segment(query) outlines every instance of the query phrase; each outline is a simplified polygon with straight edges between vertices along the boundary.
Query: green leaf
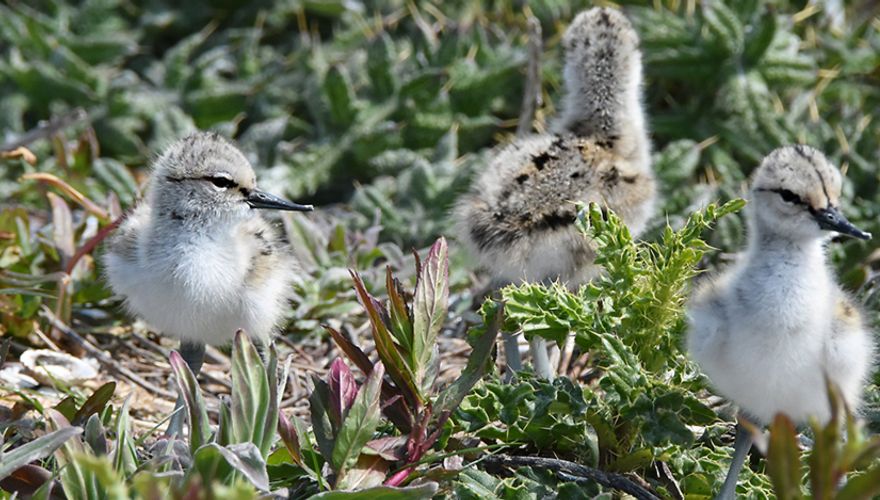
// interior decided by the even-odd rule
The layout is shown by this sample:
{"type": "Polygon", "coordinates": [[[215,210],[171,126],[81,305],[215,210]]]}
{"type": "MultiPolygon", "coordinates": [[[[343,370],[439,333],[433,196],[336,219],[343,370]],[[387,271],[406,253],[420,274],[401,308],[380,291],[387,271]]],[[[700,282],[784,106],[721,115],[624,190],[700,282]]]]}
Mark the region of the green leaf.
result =
{"type": "Polygon", "coordinates": [[[308,498],[311,500],[421,500],[432,497],[438,491],[438,484],[434,482],[429,482],[418,486],[402,487],[404,488],[397,487],[381,486],[352,492],[340,491],[333,491],[321,493],[308,498]]]}
{"type": "Polygon", "coordinates": [[[330,68],[325,77],[323,85],[323,91],[329,107],[331,118],[336,125],[343,127],[348,127],[353,121],[356,114],[354,107],[354,93],[350,79],[347,74],[339,66],[334,66],[330,68]]]}
{"type": "Polygon", "coordinates": [[[846,484],[837,494],[834,498],[837,500],[862,500],[874,498],[880,494],[880,466],[874,466],[867,471],[848,480],[846,484]]]}
{"type": "Polygon", "coordinates": [[[99,495],[89,496],[90,500],[94,498],[121,499],[129,498],[128,489],[126,485],[125,479],[119,471],[114,468],[108,456],[96,456],[86,453],[76,453],[71,456],[71,461],[76,463],[78,469],[82,471],[85,476],[91,478],[99,495]]]}
{"type": "Polygon", "coordinates": [[[260,450],[251,442],[228,445],[224,447],[214,443],[209,443],[200,448],[193,456],[193,465],[199,472],[206,483],[217,481],[226,482],[230,481],[233,473],[238,473],[250,483],[262,491],[269,491],[268,475],[265,462],[262,457],[260,450]]]}
{"type": "Polygon", "coordinates": [[[424,392],[428,392],[434,380],[426,376],[434,360],[436,339],[444,324],[448,307],[449,289],[449,275],[448,248],[445,238],[441,237],[432,246],[422,266],[416,288],[413,306],[413,329],[412,368],[415,373],[415,384],[424,392]]]}
{"type": "Polygon", "coordinates": [[[76,412],[71,421],[72,425],[80,425],[89,417],[94,414],[102,412],[115,392],[116,386],[116,382],[107,382],[97,389],[83,404],[76,412]]]}
{"type": "Polygon", "coordinates": [[[138,460],[135,441],[132,433],[129,409],[132,396],[130,394],[123,403],[121,408],[117,411],[115,428],[116,442],[112,457],[114,470],[118,471],[128,477],[134,473],[139,465],[138,460]]]}
{"type": "Polygon", "coordinates": [[[258,352],[246,334],[240,330],[236,334],[233,342],[232,365],[231,418],[233,443],[254,443],[264,456],[268,456],[277,424],[277,393],[270,383],[270,377],[274,383],[277,366],[277,356],[273,348],[269,349],[269,367],[265,366],[258,352]]]}
{"type": "Polygon", "coordinates": [[[788,500],[804,498],[801,489],[801,471],[800,454],[797,442],[795,426],[785,415],[780,414],[775,417],[770,427],[770,439],[767,460],[767,471],[773,483],[775,493],[780,500],[788,500]]]}
{"type": "Polygon", "coordinates": [[[744,57],[747,62],[751,64],[757,64],[770,46],[777,31],[777,21],[775,13],[766,8],[763,13],[758,18],[758,22],[757,26],[753,28],[745,43],[744,57]]]}
{"type": "Polygon", "coordinates": [[[359,391],[337,435],[330,461],[331,466],[337,474],[337,483],[341,480],[345,473],[357,460],[365,444],[371,440],[380,422],[380,393],[382,380],[385,370],[381,362],[376,365],[359,391]]]}
{"type": "Polygon", "coordinates": [[[34,461],[43,459],[51,454],[73,437],[81,434],[84,431],[78,427],[62,427],[5,453],[0,450],[0,479],[7,477],[19,468],[34,461]]]}
{"type": "Polygon", "coordinates": [[[195,452],[210,440],[211,433],[205,403],[195,377],[189,367],[177,351],[172,351],[169,359],[171,367],[174,373],[179,392],[183,397],[187,412],[187,420],[189,427],[189,442],[191,453],[195,452]]]}
{"type": "Polygon", "coordinates": [[[335,437],[329,413],[330,403],[330,398],[329,387],[324,381],[319,379],[317,376],[313,376],[314,389],[309,397],[311,420],[314,434],[321,454],[327,462],[331,462],[331,458],[334,452],[335,444],[335,437]]]}
{"type": "Polygon", "coordinates": [[[87,421],[84,427],[84,431],[83,440],[94,455],[106,455],[108,452],[108,444],[105,435],[105,430],[98,415],[92,415],[87,421]]]}
{"type": "Polygon", "coordinates": [[[420,408],[423,402],[421,394],[416,385],[415,376],[404,359],[393,339],[383,318],[388,316],[380,302],[368,293],[359,274],[353,271],[351,273],[359,299],[363,307],[367,310],[377,351],[383,364],[387,369],[389,375],[403,395],[408,405],[414,409],[420,408]]]}
{"type": "MultiPolygon", "coordinates": [[[[390,331],[401,346],[402,351],[411,353],[414,351],[413,342],[413,321],[408,307],[404,299],[405,294],[399,281],[395,279],[392,275],[390,266],[386,266],[386,287],[389,298],[389,309],[390,331]]],[[[409,367],[415,371],[415,366],[412,365],[409,367]]]]}

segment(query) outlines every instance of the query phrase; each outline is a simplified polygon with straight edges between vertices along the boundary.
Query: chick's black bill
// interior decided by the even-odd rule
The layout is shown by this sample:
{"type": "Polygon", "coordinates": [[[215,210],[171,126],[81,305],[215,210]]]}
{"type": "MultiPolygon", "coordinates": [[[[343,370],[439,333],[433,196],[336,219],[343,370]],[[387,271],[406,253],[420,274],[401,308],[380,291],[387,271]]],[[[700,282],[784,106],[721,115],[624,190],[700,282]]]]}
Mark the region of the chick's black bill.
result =
{"type": "Polygon", "coordinates": [[[293,211],[311,211],[315,208],[311,205],[304,205],[292,202],[266,192],[258,190],[253,190],[247,196],[246,201],[250,207],[260,209],[269,209],[293,211]]]}
{"type": "Polygon", "coordinates": [[[870,240],[872,237],[871,233],[864,232],[849,222],[845,216],[833,207],[829,207],[822,209],[813,211],[813,216],[817,221],[820,227],[825,230],[835,231],[839,233],[855,237],[864,240],[870,240]]]}

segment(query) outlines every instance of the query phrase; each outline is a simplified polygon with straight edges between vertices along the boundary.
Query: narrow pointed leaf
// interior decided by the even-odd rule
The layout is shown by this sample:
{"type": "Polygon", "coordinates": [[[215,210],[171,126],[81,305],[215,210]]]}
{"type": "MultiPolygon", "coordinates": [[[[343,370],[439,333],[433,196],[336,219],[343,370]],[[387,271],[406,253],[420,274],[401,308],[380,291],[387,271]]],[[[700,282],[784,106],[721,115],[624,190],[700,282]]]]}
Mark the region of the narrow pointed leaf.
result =
{"type": "Polygon", "coordinates": [[[413,303],[413,333],[412,364],[416,377],[416,386],[425,389],[425,379],[435,354],[434,348],[437,337],[445,321],[448,307],[449,288],[448,281],[448,250],[445,238],[440,237],[431,248],[425,261],[422,265],[413,303]]]}
{"type": "MultiPolygon", "coordinates": [[[[404,299],[404,293],[401,285],[399,281],[393,278],[390,266],[386,266],[386,287],[389,297],[389,309],[390,329],[395,338],[401,346],[404,352],[412,352],[413,346],[413,328],[411,315],[404,299]]],[[[411,369],[415,368],[411,365],[411,369]]]]}
{"type": "Polygon", "coordinates": [[[217,434],[215,441],[222,446],[230,445],[234,442],[232,431],[232,420],[231,401],[229,397],[225,395],[220,397],[218,424],[217,434]]]}
{"type": "Polygon", "coordinates": [[[30,442],[16,448],[8,452],[0,454],[0,479],[5,478],[21,467],[37,460],[40,460],[50,455],[72,437],[83,433],[82,429],[78,427],[63,427],[40,437],[30,442]]]}
{"type": "Polygon", "coordinates": [[[115,429],[116,435],[116,442],[112,457],[114,469],[122,473],[127,477],[134,473],[138,466],[135,440],[132,433],[130,416],[129,412],[131,396],[128,396],[124,401],[122,406],[117,412],[115,429]]]}
{"type": "Polygon", "coordinates": [[[94,414],[102,412],[106,405],[112,397],[115,391],[116,386],[116,382],[108,382],[97,389],[83,404],[76,412],[71,422],[74,425],[79,425],[87,420],[87,418],[94,414]]]}
{"type": "MultiPolygon", "coordinates": [[[[233,342],[231,408],[232,440],[236,443],[253,443],[262,449],[266,432],[274,433],[277,423],[266,429],[267,418],[271,420],[270,407],[273,396],[267,375],[267,369],[255,347],[246,334],[240,329],[236,334],[233,342]]],[[[270,369],[274,369],[273,363],[270,355],[270,369]]]]}
{"type": "Polygon", "coordinates": [[[388,371],[390,377],[401,391],[408,404],[414,408],[420,408],[422,404],[422,399],[416,384],[414,375],[402,357],[390,334],[382,317],[382,311],[378,308],[376,299],[367,292],[362,280],[357,273],[352,272],[352,277],[361,303],[367,311],[371,323],[373,336],[379,356],[388,371]]]}
{"type": "Polygon", "coordinates": [[[349,409],[354,401],[358,391],[354,377],[348,367],[342,359],[336,358],[332,363],[330,369],[328,382],[330,395],[330,417],[335,429],[339,429],[347,414],[349,409]]]}
{"type": "Polygon", "coordinates": [[[329,392],[329,388],[325,382],[314,376],[313,377],[314,389],[309,397],[311,419],[314,433],[318,446],[319,451],[327,462],[331,461],[335,444],[335,437],[329,415],[330,397],[329,392]]]}
{"type": "Polygon", "coordinates": [[[770,428],[770,441],[768,449],[767,470],[778,498],[784,500],[798,499],[802,497],[800,485],[801,479],[799,452],[794,424],[785,415],[779,414],[775,418],[770,428]]]}
{"type": "Polygon", "coordinates": [[[95,455],[106,455],[108,452],[108,444],[105,435],[105,430],[98,415],[92,415],[87,421],[84,427],[84,432],[83,439],[84,441],[95,455]]]}
{"type": "Polygon", "coordinates": [[[476,339],[473,344],[473,349],[470,355],[466,366],[459,377],[439,395],[434,405],[434,412],[438,417],[443,418],[455,411],[473,387],[485,375],[500,328],[503,323],[504,306],[500,303],[493,303],[490,307],[494,307],[490,322],[486,327],[485,332],[476,339]]]}
{"type": "Polygon", "coordinates": [[[268,475],[265,462],[262,458],[260,451],[253,443],[238,443],[223,447],[215,443],[209,443],[198,450],[193,457],[194,466],[200,473],[205,481],[228,481],[233,472],[239,474],[256,487],[263,491],[269,491],[268,475]]]}
{"type": "MultiPolygon", "coordinates": [[[[302,468],[307,469],[304,463],[301,448],[301,442],[297,431],[297,427],[286,416],[283,412],[279,412],[278,432],[280,437],[294,462],[302,468]]],[[[291,418],[298,419],[295,415],[291,418]]]]}
{"type": "MultiPolygon", "coordinates": [[[[412,427],[411,419],[403,398],[401,390],[387,382],[383,380],[382,397],[383,402],[389,401],[396,398],[394,403],[383,408],[383,412],[402,433],[408,434],[412,427]]],[[[341,333],[328,325],[322,325],[330,333],[336,344],[357,367],[367,376],[373,371],[372,363],[363,351],[341,333]]]]}
{"type": "Polygon", "coordinates": [[[187,413],[187,420],[189,427],[189,441],[191,453],[195,453],[201,446],[209,441],[211,432],[209,425],[205,404],[198,384],[194,375],[180,354],[176,351],[172,351],[169,359],[171,367],[174,372],[178,388],[184,400],[187,413]]]}
{"type": "Polygon", "coordinates": [[[359,391],[345,421],[344,420],[337,436],[330,462],[332,467],[338,473],[337,482],[343,477],[346,470],[356,462],[365,444],[371,440],[380,422],[380,395],[382,379],[384,375],[384,365],[378,363],[359,391]]]}

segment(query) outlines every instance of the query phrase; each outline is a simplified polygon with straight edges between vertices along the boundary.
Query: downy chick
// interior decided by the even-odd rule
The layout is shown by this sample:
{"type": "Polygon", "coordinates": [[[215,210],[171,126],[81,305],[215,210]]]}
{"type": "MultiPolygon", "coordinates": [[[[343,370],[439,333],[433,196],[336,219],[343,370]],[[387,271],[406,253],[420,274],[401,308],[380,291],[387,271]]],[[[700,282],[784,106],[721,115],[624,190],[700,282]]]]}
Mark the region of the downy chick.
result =
{"type": "Polygon", "coordinates": [[[599,270],[593,263],[594,251],[589,241],[575,228],[576,202],[596,202],[615,211],[636,236],[643,230],[648,219],[654,213],[656,186],[650,163],[650,148],[641,101],[642,67],[638,36],[624,14],[611,8],[593,8],[578,15],[564,34],[563,43],[565,54],[564,76],[565,94],[560,115],[552,133],[521,138],[501,149],[476,181],[470,193],[461,199],[455,211],[457,233],[460,239],[492,277],[495,286],[521,281],[544,282],[559,280],[573,289],[596,276],[599,270]]]}
{"type": "Polygon", "coordinates": [[[286,309],[297,265],[272,228],[255,209],[310,211],[313,207],[292,203],[257,189],[254,171],[242,152],[215,133],[195,133],[171,145],[155,162],[146,197],[110,239],[104,259],[107,279],[114,292],[123,296],[129,312],[141,317],[163,334],[181,339],[181,353],[194,372],[198,373],[202,362],[205,344],[220,345],[230,341],[239,328],[260,342],[266,343],[286,309]]]}
{"type": "MultiPolygon", "coordinates": [[[[830,230],[865,240],[871,237],[848,222],[840,212],[841,174],[818,150],[802,145],[778,148],[765,158],[753,178],[748,209],[749,245],[740,261],[716,280],[698,290],[688,307],[690,326],[687,348],[717,391],[738,405],[744,417],[767,425],[779,411],[802,424],[811,416],[825,422],[831,417],[824,376],[839,387],[849,408],[857,408],[873,355],[872,337],[852,299],[838,286],[826,261],[824,245],[830,230]]],[[[738,475],[752,440],[741,425],[737,432],[734,459],[720,498],[733,498],[738,475]]]]}

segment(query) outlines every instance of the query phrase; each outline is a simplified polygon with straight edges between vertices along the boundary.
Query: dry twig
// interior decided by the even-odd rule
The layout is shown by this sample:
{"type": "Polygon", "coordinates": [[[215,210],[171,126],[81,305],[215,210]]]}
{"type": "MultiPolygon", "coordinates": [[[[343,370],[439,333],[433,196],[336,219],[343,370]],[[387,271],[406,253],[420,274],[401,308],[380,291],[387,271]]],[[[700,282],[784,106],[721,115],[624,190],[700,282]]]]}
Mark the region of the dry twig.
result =
{"type": "Polygon", "coordinates": [[[41,310],[41,316],[45,318],[51,325],[74,341],[102,364],[114,372],[147,390],[167,399],[175,400],[177,396],[173,393],[157,386],[145,380],[130,370],[121,365],[117,362],[109,355],[81,336],[69,326],[55,316],[49,307],[43,306],[41,310]]]}
{"type": "Polygon", "coordinates": [[[537,108],[541,102],[541,82],[540,65],[542,46],[542,32],[539,20],[530,14],[527,21],[528,31],[528,59],[526,79],[520,115],[516,135],[521,138],[530,132],[537,108]]]}
{"type": "Polygon", "coordinates": [[[625,475],[603,471],[564,460],[541,457],[517,456],[499,454],[487,456],[482,460],[483,464],[504,467],[535,467],[552,471],[564,480],[578,483],[599,484],[628,494],[639,500],[656,500],[660,497],[625,475]]]}

